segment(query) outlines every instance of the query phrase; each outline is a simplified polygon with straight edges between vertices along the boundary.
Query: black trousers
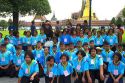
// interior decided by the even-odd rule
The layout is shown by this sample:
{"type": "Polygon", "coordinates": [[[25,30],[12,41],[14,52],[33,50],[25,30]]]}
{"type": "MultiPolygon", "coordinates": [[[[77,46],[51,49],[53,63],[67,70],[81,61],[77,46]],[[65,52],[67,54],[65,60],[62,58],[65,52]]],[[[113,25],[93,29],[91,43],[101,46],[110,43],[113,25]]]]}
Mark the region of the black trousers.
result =
{"type": "MultiPolygon", "coordinates": [[[[51,83],[51,82],[53,78],[49,78],[48,76],[45,76],[45,83],[51,83]]],[[[55,77],[53,81],[53,83],[57,83],[57,77],[55,77]]]]}
{"type": "Polygon", "coordinates": [[[38,62],[39,69],[39,77],[44,77],[44,71],[40,63],[39,62],[40,61],[36,61],[38,62]]]}
{"type": "Polygon", "coordinates": [[[30,78],[30,77],[23,76],[21,79],[21,83],[31,83],[29,82],[34,83],[39,83],[39,77],[37,75],[33,78],[35,79],[31,81],[30,78]]]}
{"type": "Polygon", "coordinates": [[[77,73],[78,75],[78,79],[75,80],[74,83],[83,83],[82,80],[83,73],[77,73]]]}
{"type": "MultiPolygon", "coordinates": [[[[114,83],[114,81],[111,76],[109,76],[106,82],[107,83],[114,83]]],[[[122,77],[119,81],[119,83],[123,83],[123,79],[122,77]]],[[[119,76],[114,76],[116,78],[119,76]]]]}
{"type": "Polygon", "coordinates": [[[104,63],[107,67],[106,70],[104,67],[104,75],[108,75],[109,74],[108,70],[108,65],[109,63],[108,62],[104,62],[104,63]]]}
{"type": "MultiPolygon", "coordinates": [[[[13,72],[13,68],[11,64],[7,69],[1,69],[0,67],[0,77],[6,76],[10,76],[11,77],[13,75],[12,70],[13,72]]],[[[5,65],[6,66],[1,66],[3,67],[7,66],[5,65]]]]}
{"type": "MultiPolygon", "coordinates": [[[[98,70],[89,70],[90,76],[92,80],[92,83],[95,83],[95,79],[99,80],[98,81],[98,83],[103,83],[105,82],[101,80],[100,77],[100,71],[98,70]]],[[[88,80],[86,76],[86,83],[88,83],[88,80]]]]}
{"type": "Polygon", "coordinates": [[[64,75],[60,75],[59,78],[59,83],[71,83],[71,75],[65,77],[64,75]]]}

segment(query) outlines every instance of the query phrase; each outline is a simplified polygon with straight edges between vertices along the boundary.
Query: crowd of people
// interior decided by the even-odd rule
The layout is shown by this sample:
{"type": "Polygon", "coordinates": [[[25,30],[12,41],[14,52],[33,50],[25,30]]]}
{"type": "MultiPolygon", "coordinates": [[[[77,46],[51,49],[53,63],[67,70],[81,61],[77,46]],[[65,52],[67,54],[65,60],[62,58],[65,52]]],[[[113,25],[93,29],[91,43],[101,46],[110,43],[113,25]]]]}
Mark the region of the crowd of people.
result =
{"type": "Polygon", "coordinates": [[[5,36],[3,39],[2,34],[1,32],[0,35],[0,77],[4,76],[17,77],[18,77],[18,83],[39,83],[40,79],[38,78],[43,77],[45,77],[45,83],[71,83],[72,80],[74,80],[74,83],[95,83],[95,79],[97,79],[99,83],[104,83],[104,82],[107,77],[106,83],[123,83],[123,79],[125,67],[125,46],[122,44],[121,39],[122,41],[121,35],[123,34],[123,30],[119,28],[118,28],[116,33],[115,30],[112,26],[110,29],[106,30],[105,28],[98,29],[92,29],[84,27],[83,26],[79,24],[74,27],[70,25],[66,26],[69,27],[62,30],[61,31],[61,26],[60,26],[58,21],[56,26],[54,31],[53,31],[51,26],[49,22],[43,23],[42,27],[40,29],[40,33],[37,32],[39,31],[34,29],[31,31],[24,31],[24,36],[21,37],[17,31],[9,30],[9,35],[5,36]]]}

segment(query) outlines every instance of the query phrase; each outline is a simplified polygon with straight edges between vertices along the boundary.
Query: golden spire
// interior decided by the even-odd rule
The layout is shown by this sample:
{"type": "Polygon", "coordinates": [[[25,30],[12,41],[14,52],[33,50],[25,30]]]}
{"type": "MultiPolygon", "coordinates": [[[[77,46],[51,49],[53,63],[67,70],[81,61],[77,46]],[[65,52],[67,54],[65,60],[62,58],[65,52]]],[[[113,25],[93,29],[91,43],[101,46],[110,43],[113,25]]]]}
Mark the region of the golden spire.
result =
{"type": "MultiPolygon", "coordinates": [[[[82,16],[81,14],[79,20],[89,20],[89,14],[90,4],[90,0],[83,0],[82,3],[82,7],[81,12],[82,16]]],[[[93,14],[93,10],[91,16],[92,16],[92,20],[98,20],[95,14],[94,12],[93,14]]]]}

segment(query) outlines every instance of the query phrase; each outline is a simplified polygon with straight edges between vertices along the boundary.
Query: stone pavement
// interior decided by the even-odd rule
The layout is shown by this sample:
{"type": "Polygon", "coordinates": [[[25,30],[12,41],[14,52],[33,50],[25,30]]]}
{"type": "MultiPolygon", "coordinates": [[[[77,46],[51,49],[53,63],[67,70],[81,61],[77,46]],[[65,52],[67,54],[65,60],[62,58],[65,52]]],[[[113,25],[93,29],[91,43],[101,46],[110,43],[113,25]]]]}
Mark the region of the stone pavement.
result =
{"type": "MultiPolygon", "coordinates": [[[[17,80],[19,79],[15,78],[3,77],[0,78],[0,83],[17,83],[17,80]]],[[[41,78],[40,81],[40,83],[45,83],[44,78],[41,78]]],[[[122,83],[125,83],[125,79],[124,77],[124,82],[122,83]]],[[[97,81],[94,83],[99,83],[97,81]]],[[[72,81],[72,83],[73,83],[73,82],[72,81]]]]}

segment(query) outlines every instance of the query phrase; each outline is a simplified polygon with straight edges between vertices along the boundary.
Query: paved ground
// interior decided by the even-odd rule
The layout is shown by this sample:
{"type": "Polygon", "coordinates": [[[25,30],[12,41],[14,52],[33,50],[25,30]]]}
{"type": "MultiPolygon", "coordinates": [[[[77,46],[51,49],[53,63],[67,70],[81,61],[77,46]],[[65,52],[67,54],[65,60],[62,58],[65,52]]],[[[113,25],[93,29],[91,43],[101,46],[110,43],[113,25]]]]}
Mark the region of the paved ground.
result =
{"type": "MultiPolygon", "coordinates": [[[[1,78],[0,79],[0,83],[17,83],[17,78],[11,78],[7,77],[3,77],[1,78]]],[[[40,83],[45,83],[44,78],[41,78],[40,83]]],[[[125,83],[125,79],[124,77],[124,82],[122,83],[125,83]]],[[[94,83],[99,83],[97,81],[94,83]]]]}

